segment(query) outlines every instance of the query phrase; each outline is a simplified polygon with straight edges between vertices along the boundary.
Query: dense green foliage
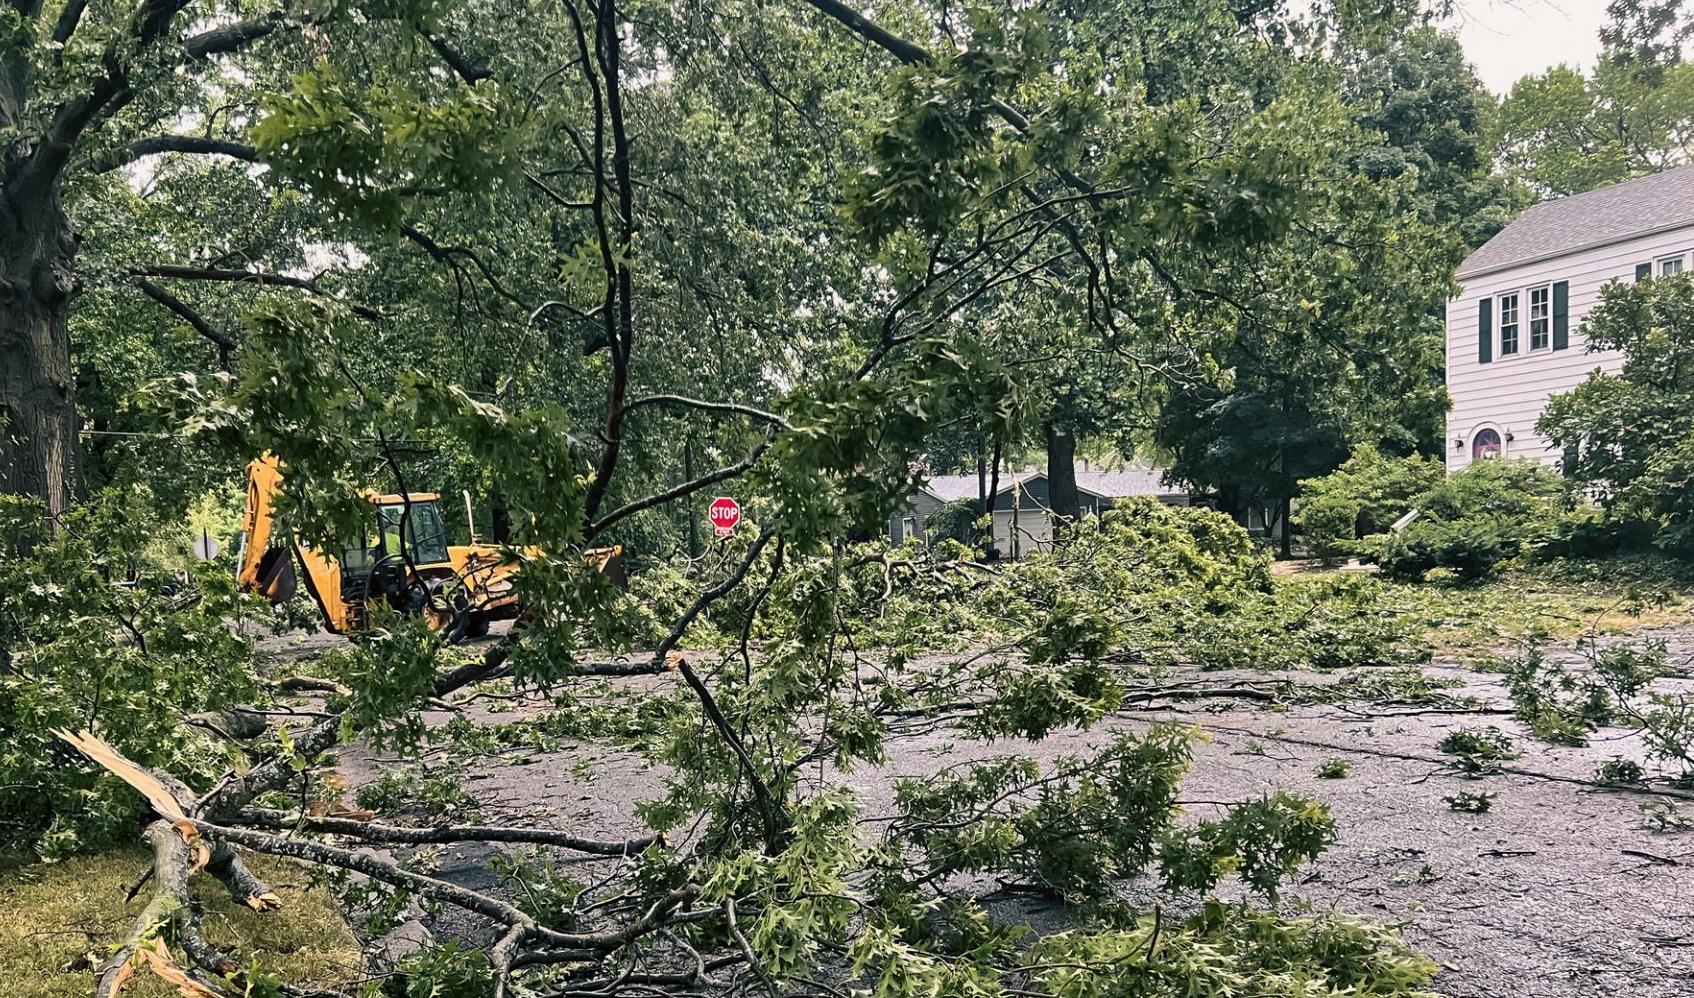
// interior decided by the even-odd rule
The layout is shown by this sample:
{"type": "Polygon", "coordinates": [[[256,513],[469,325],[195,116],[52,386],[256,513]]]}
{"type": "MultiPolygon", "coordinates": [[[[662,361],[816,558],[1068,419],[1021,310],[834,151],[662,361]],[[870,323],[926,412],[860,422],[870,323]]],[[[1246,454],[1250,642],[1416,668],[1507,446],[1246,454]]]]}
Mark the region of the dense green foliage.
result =
{"type": "MultiPolygon", "coordinates": [[[[143,815],[132,792],[50,739],[51,727],[90,728],[137,762],[183,780],[182,802],[226,848],[292,850],[392,921],[414,904],[475,910],[510,930],[485,952],[448,943],[411,957],[403,986],[415,995],[548,995],[565,975],[620,987],[637,957],[655,989],[698,986],[704,951],[768,994],[831,975],[878,998],[1004,994],[1418,995],[1435,969],[1380,929],[1268,908],[1338,834],[1322,802],[1277,791],[1186,815],[1178,803],[1197,733],[1123,714],[1162,695],[1161,666],[1351,669],[1332,695],[1384,683],[1431,695],[1420,624],[1393,583],[1350,577],[1272,583],[1267,557],[1226,514],[1136,501],[1066,527],[1058,549],[1003,568],[968,560],[964,546],[875,543],[930,458],[1104,441],[1169,456],[1178,479],[1216,490],[1228,511],[1279,506],[1362,444],[1426,451],[1443,404],[1439,313],[1455,262],[1517,195],[1490,171],[1488,98],[1414,5],[1170,0],[1044,4],[665,2],[144,0],[135,16],[98,4],[65,27],[17,9],[3,42],[49,98],[100,98],[68,142],[46,118],[13,121],[13,152],[75,154],[45,203],[82,246],[46,263],[74,349],[59,395],[89,426],[81,477],[113,488],[69,513],[7,499],[1,537],[0,783],[22,785],[13,838],[51,856],[103,841],[143,815]],[[333,548],[365,525],[368,489],[476,494],[475,522],[521,564],[522,626],[475,650],[451,646],[417,620],[375,611],[371,632],[311,664],[330,689],[286,727],[265,713],[257,737],[217,730],[216,712],[273,700],[243,629],[256,612],[219,571],[145,553],[194,517],[229,524],[242,466],[265,451],[283,461],[282,535],[333,548]],[[335,802],[334,749],[355,740],[400,754],[555,749],[575,738],[614,741],[663,776],[633,817],[664,838],[559,846],[560,828],[505,830],[504,840],[605,858],[591,879],[527,854],[498,861],[520,906],[371,858],[385,829],[311,826],[335,802]],[[924,727],[996,753],[897,783],[889,815],[872,815],[846,774],[888,761],[894,741],[924,727]],[[971,892],[996,878],[1073,902],[1074,927],[1030,944],[971,892]],[[499,681],[552,707],[517,725],[425,721],[432,704],[499,681]],[[1126,903],[1115,887],[1130,876],[1194,902],[1186,919],[1126,903]],[[700,536],[702,505],[716,493],[740,498],[746,517],[721,543],[700,536]],[[1026,743],[1104,727],[1092,748],[1037,761],[1026,743]],[[622,543],[636,574],[623,592],[585,554],[622,543]]],[[[1412,578],[1437,565],[1477,578],[1526,548],[1557,490],[1518,465],[1484,466],[1440,484],[1362,451],[1312,513],[1338,542],[1374,532],[1413,488],[1426,517],[1387,546],[1384,567],[1412,578]]],[[[449,766],[389,771],[355,799],[400,821],[477,821],[449,766]]],[[[138,927],[196,960],[192,901],[177,898],[165,923],[138,927]]]]}
{"type": "Polygon", "coordinates": [[[1417,456],[1401,459],[1386,457],[1377,448],[1367,445],[1356,448],[1347,461],[1328,475],[1300,482],[1301,504],[1294,521],[1312,555],[1327,558],[1357,554],[1365,550],[1358,542],[1366,537],[1386,533],[1393,523],[1418,506],[1423,497],[1438,485],[1446,471],[1438,459],[1417,456]]]}
{"type": "Polygon", "coordinates": [[[266,700],[254,659],[251,634],[272,617],[267,606],[237,592],[227,570],[184,558],[195,537],[183,524],[167,524],[148,492],[109,492],[65,515],[52,533],[44,531],[37,502],[0,496],[0,551],[13,552],[0,560],[0,762],[0,850],[34,849],[48,859],[108,843],[132,830],[143,803],[100,769],[81,764],[51,732],[95,725],[110,742],[144,765],[169,767],[187,781],[210,781],[232,761],[204,729],[185,722],[204,712],[266,700]]]}
{"type": "Polygon", "coordinates": [[[1526,553],[1544,536],[1556,519],[1565,487],[1558,475],[1539,462],[1530,460],[1478,461],[1444,479],[1415,501],[1421,515],[1408,527],[1383,539],[1376,557],[1386,575],[1416,581],[1435,568],[1448,568],[1461,580],[1477,580],[1491,575],[1508,561],[1526,553]]]}
{"type": "Polygon", "coordinates": [[[1434,568],[1448,568],[1461,579],[1474,580],[1490,575],[1506,562],[1540,548],[1544,540],[1556,532],[1572,554],[1588,554],[1570,540],[1581,528],[1574,523],[1560,532],[1558,525],[1570,519],[1560,514],[1566,487],[1557,475],[1536,461],[1479,461],[1448,477],[1437,460],[1422,457],[1386,458],[1372,448],[1361,449],[1332,474],[1303,483],[1306,495],[1299,518],[1312,553],[1320,557],[1355,555],[1380,563],[1387,576],[1418,581],[1434,568]],[[1389,531],[1394,521],[1415,510],[1418,517],[1398,532],[1389,531]]]}
{"type": "Polygon", "coordinates": [[[1596,371],[1575,389],[1550,400],[1538,426],[1567,456],[1567,471],[1606,511],[1587,530],[1604,540],[1648,532],[1659,546],[1682,557],[1694,556],[1694,434],[1687,421],[1694,394],[1694,278],[1680,275],[1628,284],[1615,282],[1603,289],[1601,302],[1590,314],[1583,330],[1592,348],[1622,351],[1625,362],[1617,375],[1596,371]]]}

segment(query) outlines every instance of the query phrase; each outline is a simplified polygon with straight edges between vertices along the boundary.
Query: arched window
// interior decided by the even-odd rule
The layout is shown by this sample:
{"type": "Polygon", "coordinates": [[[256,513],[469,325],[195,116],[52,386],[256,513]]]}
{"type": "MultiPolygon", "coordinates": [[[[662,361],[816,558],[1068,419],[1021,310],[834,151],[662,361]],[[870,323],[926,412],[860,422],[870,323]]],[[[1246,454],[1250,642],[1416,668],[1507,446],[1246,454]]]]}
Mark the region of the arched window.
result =
{"type": "Polygon", "coordinates": [[[1472,459],[1477,460],[1499,458],[1502,452],[1502,440],[1498,431],[1492,428],[1485,427],[1474,434],[1472,441],[1472,459]]]}

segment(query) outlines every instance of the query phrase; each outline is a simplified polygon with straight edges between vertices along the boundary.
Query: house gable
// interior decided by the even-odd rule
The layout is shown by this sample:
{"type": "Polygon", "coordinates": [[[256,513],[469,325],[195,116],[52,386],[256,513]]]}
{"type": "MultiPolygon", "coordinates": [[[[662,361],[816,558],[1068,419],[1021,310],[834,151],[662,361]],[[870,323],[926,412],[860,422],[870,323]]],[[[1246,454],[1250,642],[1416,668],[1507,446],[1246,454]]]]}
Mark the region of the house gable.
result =
{"type": "Polygon", "coordinates": [[[1446,376],[1451,403],[1443,449],[1449,471],[1459,470],[1481,453],[1528,458],[1554,463],[1562,458],[1534,428],[1549,397],[1573,389],[1595,370],[1618,371],[1624,358],[1616,351],[1590,351],[1581,325],[1607,283],[1636,280],[1644,273],[1658,274],[1668,260],[1685,269],[1694,268],[1694,166],[1534,207],[1474,254],[1460,269],[1461,289],[1447,307],[1446,376]],[[1659,216],[1631,215],[1645,202],[1661,207],[1659,216]]]}

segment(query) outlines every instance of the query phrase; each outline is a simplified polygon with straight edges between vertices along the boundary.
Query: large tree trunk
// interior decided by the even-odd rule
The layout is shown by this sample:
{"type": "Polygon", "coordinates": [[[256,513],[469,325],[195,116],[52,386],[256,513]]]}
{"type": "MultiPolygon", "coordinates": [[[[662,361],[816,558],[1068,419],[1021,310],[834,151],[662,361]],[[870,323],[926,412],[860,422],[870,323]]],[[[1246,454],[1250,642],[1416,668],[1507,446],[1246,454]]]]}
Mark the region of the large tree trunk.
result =
{"type": "Polygon", "coordinates": [[[54,183],[49,193],[18,191],[0,195],[0,349],[0,493],[35,495],[43,500],[50,516],[64,511],[76,489],[76,415],[66,315],[76,283],[72,267],[75,243],[54,183]]]}
{"type": "Polygon", "coordinates": [[[1075,476],[1075,462],[1076,440],[1072,431],[1050,421],[1045,424],[1049,500],[1054,520],[1055,540],[1059,529],[1080,519],[1080,501],[1075,476]]]}

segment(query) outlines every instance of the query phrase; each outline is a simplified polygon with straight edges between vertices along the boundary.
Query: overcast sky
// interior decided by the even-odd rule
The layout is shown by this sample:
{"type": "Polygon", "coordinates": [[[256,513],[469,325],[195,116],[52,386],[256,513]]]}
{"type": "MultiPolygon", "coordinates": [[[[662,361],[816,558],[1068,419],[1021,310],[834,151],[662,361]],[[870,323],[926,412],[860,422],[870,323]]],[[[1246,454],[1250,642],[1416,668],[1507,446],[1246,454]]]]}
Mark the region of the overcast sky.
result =
{"type": "Polygon", "coordinates": [[[1607,0],[1457,0],[1457,11],[1450,25],[1459,34],[1470,61],[1485,85],[1503,95],[1523,75],[1540,72],[1560,63],[1591,69],[1599,50],[1598,30],[1604,19],[1607,0]]]}

